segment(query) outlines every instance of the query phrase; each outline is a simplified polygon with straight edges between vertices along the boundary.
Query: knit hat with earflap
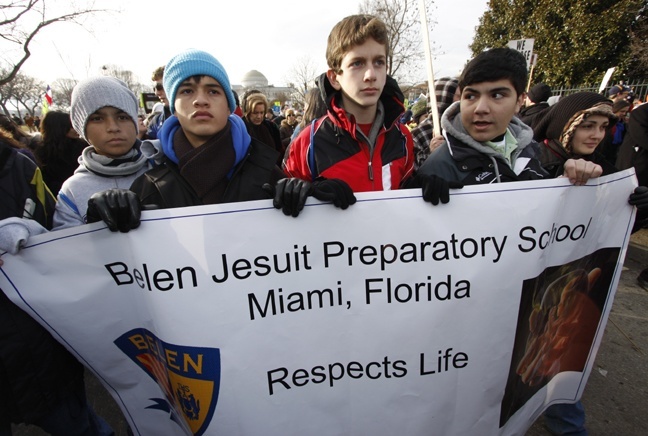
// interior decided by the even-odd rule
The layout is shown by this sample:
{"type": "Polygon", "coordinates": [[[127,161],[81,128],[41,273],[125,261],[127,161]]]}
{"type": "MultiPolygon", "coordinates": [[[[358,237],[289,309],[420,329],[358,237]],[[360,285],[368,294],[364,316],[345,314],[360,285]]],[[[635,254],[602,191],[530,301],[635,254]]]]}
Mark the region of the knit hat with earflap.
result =
{"type": "Polygon", "coordinates": [[[189,49],[174,56],[165,66],[163,80],[163,86],[169,100],[171,113],[175,113],[175,99],[179,87],[184,81],[193,76],[208,76],[213,78],[220,84],[224,91],[228,101],[230,112],[234,112],[236,105],[234,94],[233,94],[228,76],[226,72],[218,60],[206,52],[194,49],[189,49]]]}
{"type": "Polygon", "coordinates": [[[87,141],[86,134],[86,129],[88,118],[94,113],[100,109],[106,107],[114,107],[124,112],[129,115],[135,126],[136,132],[138,129],[138,100],[134,93],[130,90],[125,82],[113,77],[102,76],[84,80],[78,83],[72,91],[71,100],[70,116],[73,128],[83,139],[87,141]]]}
{"type": "Polygon", "coordinates": [[[609,119],[610,125],[614,124],[616,122],[617,118],[612,111],[612,106],[609,101],[596,104],[596,105],[590,108],[576,112],[565,125],[560,141],[563,146],[567,151],[571,152],[571,141],[577,128],[591,116],[596,115],[603,116],[609,119]]]}
{"type": "Polygon", "coordinates": [[[534,127],[534,139],[537,141],[543,141],[544,139],[559,140],[567,123],[576,112],[590,108],[599,103],[606,103],[611,104],[610,100],[600,94],[592,92],[579,92],[563,97],[561,97],[558,102],[545,111],[541,118],[534,127]]]}

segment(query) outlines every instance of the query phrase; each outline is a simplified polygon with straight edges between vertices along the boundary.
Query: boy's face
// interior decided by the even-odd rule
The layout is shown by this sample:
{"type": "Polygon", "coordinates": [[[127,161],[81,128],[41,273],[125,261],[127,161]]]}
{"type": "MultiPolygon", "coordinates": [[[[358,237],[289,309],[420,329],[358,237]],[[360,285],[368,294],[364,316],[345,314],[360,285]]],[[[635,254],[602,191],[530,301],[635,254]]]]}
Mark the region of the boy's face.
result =
{"type": "Polygon", "coordinates": [[[86,126],[86,137],[88,141],[95,149],[98,154],[112,158],[117,158],[127,153],[133,146],[136,140],[137,133],[134,122],[128,114],[119,109],[107,106],[98,110],[89,116],[86,126]]]}
{"type": "Polygon", "coordinates": [[[174,103],[175,113],[188,140],[194,148],[201,146],[211,137],[222,130],[226,125],[230,114],[228,101],[224,89],[213,77],[204,76],[197,82],[191,78],[184,81],[178,89],[174,103]]]}
{"type": "Polygon", "coordinates": [[[370,38],[362,44],[354,47],[346,53],[342,60],[339,71],[328,70],[327,75],[334,89],[341,90],[344,108],[349,112],[357,116],[357,112],[371,110],[375,111],[376,106],[386,82],[386,47],[370,38]]]}
{"type": "Polygon", "coordinates": [[[512,118],[520,109],[524,101],[524,94],[518,95],[509,79],[503,79],[492,82],[484,82],[467,85],[462,89],[460,104],[461,120],[464,127],[471,137],[478,142],[486,142],[504,134],[512,118]]]}
{"type": "Polygon", "coordinates": [[[163,87],[162,77],[158,80],[156,80],[156,82],[153,88],[154,88],[154,92],[155,94],[164,105],[168,107],[169,105],[169,101],[168,101],[166,93],[163,87]]]}

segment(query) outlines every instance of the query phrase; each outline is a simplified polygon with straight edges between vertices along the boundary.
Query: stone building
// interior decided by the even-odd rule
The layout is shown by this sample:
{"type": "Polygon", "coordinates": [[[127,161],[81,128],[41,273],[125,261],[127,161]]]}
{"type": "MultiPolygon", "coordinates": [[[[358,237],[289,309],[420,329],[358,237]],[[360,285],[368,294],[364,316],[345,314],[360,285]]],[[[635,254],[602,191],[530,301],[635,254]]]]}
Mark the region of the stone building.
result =
{"type": "Polygon", "coordinates": [[[251,89],[256,89],[262,92],[268,99],[268,100],[272,106],[274,102],[279,101],[283,104],[286,99],[290,99],[293,94],[296,90],[291,87],[280,87],[269,84],[268,79],[260,72],[256,70],[251,70],[242,77],[240,84],[233,84],[232,89],[236,91],[241,98],[245,92],[251,89]]]}

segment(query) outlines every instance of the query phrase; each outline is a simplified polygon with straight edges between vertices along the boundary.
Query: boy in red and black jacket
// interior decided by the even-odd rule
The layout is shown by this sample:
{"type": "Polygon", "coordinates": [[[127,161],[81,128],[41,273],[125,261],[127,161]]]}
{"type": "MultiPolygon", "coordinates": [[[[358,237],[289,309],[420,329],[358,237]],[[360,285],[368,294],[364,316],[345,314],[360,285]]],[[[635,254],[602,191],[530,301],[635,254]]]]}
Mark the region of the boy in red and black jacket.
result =
{"type": "Polygon", "coordinates": [[[404,111],[403,96],[395,80],[387,75],[387,59],[389,42],[385,25],[380,19],[366,15],[353,15],[345,18],[336,25],[329,35],[326,55],[329,70],[320,77],[318,84],[328,107],[327,115],[315,121],[303,130],[291,144],[284,160],[284,170],[289,176],[309,181],[335,178],[337,183],[346,184],[355,192],[375,191],[397,189],[412,176],[414,159],[412,138],[408,129],[398,121],[404,111]]]}

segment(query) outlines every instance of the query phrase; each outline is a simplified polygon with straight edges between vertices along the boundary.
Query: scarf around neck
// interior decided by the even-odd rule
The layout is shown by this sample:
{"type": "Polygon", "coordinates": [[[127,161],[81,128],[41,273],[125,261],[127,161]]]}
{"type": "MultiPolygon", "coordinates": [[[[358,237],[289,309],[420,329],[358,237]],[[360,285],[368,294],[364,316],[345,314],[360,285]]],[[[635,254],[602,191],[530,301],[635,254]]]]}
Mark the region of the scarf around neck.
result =
{"type": "Polygon", "coordinates": [[[98,154],[95,150],[93,146],[86,147],[79,158],[79,163],[92,173],[105,177],[112,177],[127,176],[135,173],[141,169],[147,162],[147,158],[140,152],[137,140],[133,147],[125,154],[117,158],[112,158],[98,154]]]}
{"type": "MultiPolygon", "coordinates": [[[[235,167],[241,162],[246,155],[251,142],[251,138],[242,119],[238,115],[231,114],[228,118],[228,123],[230,126],[230,131],[235,154],[235,159],[234,163],[228,175],[230,179],[235,167]]],[[[160,142],[164,153],[172,162],[178,164],[179,160],[174,149],[174,136],[176,131],[182,128],[178,119],[175,115],[167,119],[163,125],[159,133],[160,142]]]]}
{"type": "Polygon", "coordinates": [[[193,189],[203,204],[216,204],[221,203],[227,187],[229,179],[228,174],[233,167],[235,156],[229,124],[222,130],[210,138],[202,145],[195,148],[191,145],[182,129],[177,130],[174,136],[174,150],[179,158],[178,167],[181,175],[193,189]]]}

